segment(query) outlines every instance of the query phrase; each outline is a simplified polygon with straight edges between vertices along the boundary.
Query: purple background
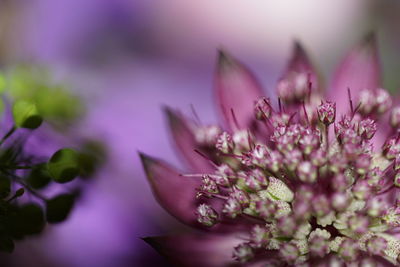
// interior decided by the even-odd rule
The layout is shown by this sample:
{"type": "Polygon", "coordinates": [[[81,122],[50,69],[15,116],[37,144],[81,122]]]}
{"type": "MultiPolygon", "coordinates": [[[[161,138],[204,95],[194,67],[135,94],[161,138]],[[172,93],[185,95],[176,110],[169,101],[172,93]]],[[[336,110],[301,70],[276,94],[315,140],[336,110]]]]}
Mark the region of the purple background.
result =
{"type": "Polygon", "coordinates": [[[109,157],[104,168],[88,186],[83,198],[67,222],[48,228],[45,234],[19,243],[15,254],[5,258],[9,266],[95,266],[99,267],[149,265],[158,263],[160,257],[139,238],[171,232],[178,224],[158,206],[151,193],[137,155],[137,150],[162,158],[184,169],[170,142],[161,109],[162,105],[170,105],[189,114],[192,103],[203,122],[217,122],[212,91],[212,78],[217,47],[223,46],[251,67],[267,88],[272,88],[289,55],[292,40],[298,39],[304,43],[314,61],[324,74],[328,74],[347,48],[371,28],[379,27],[385,22],[373,8],[378,1],[347,0],[327,1],[314,0],[250,1],[229,0],[213,1],[162,0],[50,0],[12,1],[0,1],[0,59],[4,67],[26,62],[47,66],[61,80],[68,81],[73,91],[83,97],[89,113],[76,128],[80,135],[101,138],[109,148],[109,157]]]}

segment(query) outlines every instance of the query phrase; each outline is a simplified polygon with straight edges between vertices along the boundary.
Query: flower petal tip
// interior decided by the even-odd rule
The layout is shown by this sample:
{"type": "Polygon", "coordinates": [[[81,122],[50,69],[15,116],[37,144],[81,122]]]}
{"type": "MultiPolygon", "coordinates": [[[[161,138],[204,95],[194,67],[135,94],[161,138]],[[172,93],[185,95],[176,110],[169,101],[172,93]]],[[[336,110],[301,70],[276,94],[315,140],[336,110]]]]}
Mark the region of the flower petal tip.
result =
{"type": "Polygon", "coordinates": [[[288,71],[305,72],[314,72],[312,64],[306,51],[303,46],[299,40],[294,40],[292,48],[292,52],[290,60],[288,66],[288,71]]]}
{"type": "Polygon", "coordinates": [[[220,72],[228,71],[238,65],[238,63],[236,59],[232,56],[224,49],[223,48],[219,48],[217,51],[218,55],[217,56],[217,71],[220,72]]]}
{"type": "Polygon", "coordinates": [[[225,120],[227,126],[231,129],[236,129],[239,124],[241,129],[248,127],[251,122],[249,119],[253,112],[254,101],[263,95],[261,86],[251,71],[242,63],[233,57],[223,49],[219,49],[216,69],[215,82],[214,86],[218,103],[222,114],[225,120]],[[232,117],[232,111],[235,113],[237,125],[232,117]]]}
{"type": "Polygon", "coordinates": [[[148,177],[149,175],[150,167],[151,165],[156,163],[158,161],[154,158],[149,156],[142,152],[138,151],[139,156],[143,167],[148,177]]]}
{"type": "Polygon", "coordinates": [[[141,239],[155,249],[158,250],[157,247],[159,246],[158,242],[157,242],[155,237],[141,237],[143,238],[139,238],[141,239]]]}
{"type": "Polygon", "coordinates": [[[169,125],[171,129],[175,129],[177,126],[182,125],[182,120],[176,111],[171,108],[167,106],[164,106],[163,108],[163,112],[165,115],[167,119],[169,125]]]}
{"type": "Polygon", "coordinates": [[[361,43],[364,47],[368,47],[372,48],[376,47],[377,40],[376,35],[377,34],[373,31],[371,31],[366,34],[362,40],[361,43]]]}
{"type": "Polygon", "coordinates": [[[298,58],[307,58],[306,52],[303,46],[299,40],[294,40],[293,44],[292,53],[292,57],[293,59],[298,58]]]}
{"type": "Polygon", "coordinates": [[[339,113],[344,113],[349,107],[345,101],[340,101],[341,99],[346,98],[348,88],[350,88],[353,97],[358,98],[360,91],[366,89],[373,90],[379,88],[381,85],[381,68],[377,42],[375,33],[371,32],[366,35],[363,39],[350,50],[341,62],[336,71],[332,84],[330,93],[330,97],[333,101],[338,103],[337,110],[338,108],[339,113]]]}

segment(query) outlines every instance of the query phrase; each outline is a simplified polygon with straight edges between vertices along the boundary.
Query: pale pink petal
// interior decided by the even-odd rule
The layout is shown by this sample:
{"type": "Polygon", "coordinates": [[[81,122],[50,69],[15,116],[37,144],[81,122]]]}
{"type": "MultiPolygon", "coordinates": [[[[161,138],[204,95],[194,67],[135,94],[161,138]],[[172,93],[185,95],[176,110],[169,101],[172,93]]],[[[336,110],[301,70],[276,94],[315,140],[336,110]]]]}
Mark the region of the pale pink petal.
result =
{"type": "Polygon", "coordinates": [[[187,120],[180,114],[167,107],[164,110],[166,115],[171,134],[174,141],[181,154],[186,160],[189,165],[195,170],[204,173],[211,169],[211,165],[209,161],[201,156],[195,152],[195,149],[201,150],[196,142],[194,133],[189,121],[187,120]]]}
{"type": "Polygon", "coordinates": [[[350,89],[353,101],[357,101],[360,91],[364,89],[371,89],[373,90],[381,86],[381,70],[379,58],[376,41],[374,35],[372,34],[367,36],[362,42],[349,52],[339,66],[334,77],[328,99],[336,102],[337,112],[339,114],[349,111],[348,88],[350,89]]]}
{"type": "Polygon", "coordinates": [[[182,222],[189,225],[198,226],[197,219],[195,213],[196,208],[197,208],[195,196],[196,193],[195,188],[199,187],[200,183],[200,179],[180,176],[176,170],[162,161],[140,153],[140,157],[146,174],[151,186],[153,193],[160,205],[172,215],[182,222]]]}
{"type": "Polygon", "coordinates": [[[219,55],[215,79],[215,90],[218,103],[227,126],[231,129],[238,129],[232,114],[232,110],[236,118],[237,123],[240,128],[247,128],[251,123],[254,111],[254,102],[263,94],[261,86],[254,76],[244,65],[222,51],[219,51],[219,55]]]}

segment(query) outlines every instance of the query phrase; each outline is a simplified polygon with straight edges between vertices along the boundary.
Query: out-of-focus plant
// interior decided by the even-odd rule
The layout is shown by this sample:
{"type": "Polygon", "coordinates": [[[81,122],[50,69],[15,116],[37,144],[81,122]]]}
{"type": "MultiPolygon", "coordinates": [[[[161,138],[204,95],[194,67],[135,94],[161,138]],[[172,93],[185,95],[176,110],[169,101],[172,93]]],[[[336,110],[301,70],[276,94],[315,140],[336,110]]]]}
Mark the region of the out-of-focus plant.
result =
{"type": "Polygon", "coordinates": [[[47,122],[57,127],[65,126],[70,124],[83,115],[84,111],[84,107],[79,97],[70,93],[64,84],[53,82],[50,74],[46,69],[34,68],[27,66],[23,67],[18,67],[11,71],[6,75],[0,76],[0,91],[6,91],[14,100],[25,100],[34,102],[38,111],[47,122]]]}
{"type": "Polygon", "coordinates": [[[5,134],[0,140],[0,251],[11,253],[14,249],[14,242],[28,236],[42,233],[47,223],[58,223],[67,219],[81,191],[81,184],[71,182],[79,178],[91,177],[102,161],[103,149],[96,141],[91,140],[76,144],[80,149],[61,148],[48,158],[37,155],[36,151],[31,151],[25,148],[27,139],[35,129],[39,128],[44,123],[59,127],[65,127],[77,119],[83,113],[83,106],[78,97],[73,95],[57,83],[49,83],[48,74],[43,71],[31,71],[25,67],[14,71],[7,75],[0,75],[0,88],[3,98],[0,102],[3,117],[7,118],[7,113],[11,113],[13,123],[9,129],[1,129],[5,134]],[[47,197],[49,191],[56,192],[51,197],[47,197]],[[70,183],[68,188],[63,184],[70,183]]]}

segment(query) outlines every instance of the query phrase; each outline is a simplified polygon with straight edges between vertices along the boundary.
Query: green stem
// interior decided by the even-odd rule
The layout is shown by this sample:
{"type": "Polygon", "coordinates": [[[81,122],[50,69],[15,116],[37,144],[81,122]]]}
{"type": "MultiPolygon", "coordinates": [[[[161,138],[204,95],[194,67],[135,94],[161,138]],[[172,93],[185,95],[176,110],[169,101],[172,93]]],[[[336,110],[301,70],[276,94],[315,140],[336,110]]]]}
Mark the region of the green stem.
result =
{"type": "Polygon", "coordinates": [[[2,172],[4,173],[11,176],[15,181],[16,182],[22,186],[34,196],[43,201],[47,201],[46,197],[42,196],[42,195],[31,188],[23,181],[24,179],[12,173],[11,173],[4,171],[2,172]]]}

